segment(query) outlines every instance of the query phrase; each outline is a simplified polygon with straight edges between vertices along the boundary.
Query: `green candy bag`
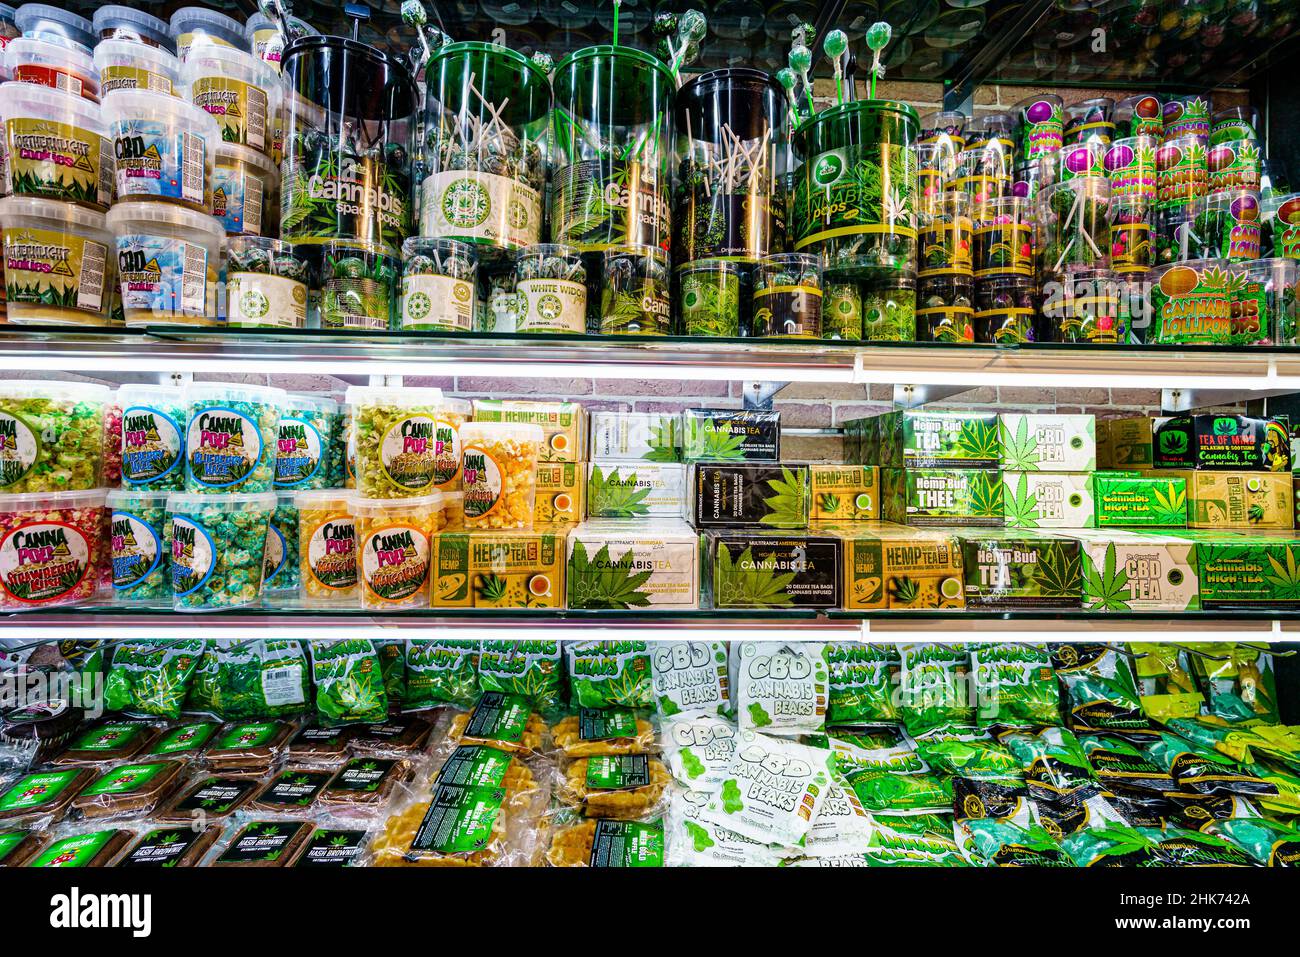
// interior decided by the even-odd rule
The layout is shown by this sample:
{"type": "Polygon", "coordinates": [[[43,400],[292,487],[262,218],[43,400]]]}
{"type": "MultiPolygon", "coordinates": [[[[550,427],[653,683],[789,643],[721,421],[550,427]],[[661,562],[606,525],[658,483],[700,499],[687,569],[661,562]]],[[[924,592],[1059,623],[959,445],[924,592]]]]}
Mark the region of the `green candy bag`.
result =
{"type": "Polygon", "coordinates": [[[252,639],[236,640],[210,639],[197,667],[185,706],[186,711],[209,714],[227,720],[237,720],[281,717],[299,713],[305,709],[309,701],[310,673],[306,655],[298,639],[252,639]]]}
{"type": "Polygon", "coordinates": [[[970,661],[967,647],[951,644],[901,644],[899,650],[901,659],[900,682],[901,717],[907,732],[915,737],[937,729],[975,724],[975,710],[971,701],[967,683],[970,661]]]}
{"type": "Polygon", "coordinates": [[[1238,818],[1214,822],[1206,827],[1205,832],[1227,840],[1245,852],[1259,864],[1271,867],[1300,867],[1300,829],[1287,823],[1260,818],[1238,818]]]}
{"type": "Polygon", "coordinates": [[[380,723],[388,717],[388,702],[379,655],[373,642],[368,639],[341,639],[337,640],[313,640],[309,645],[318,720],[322,726],[336,726],[357,723],[380,723]]]}
{"type": "Polygon", "coordinates": [[[178,719],[187,696],[188,689],[207,644],[203,639],[125,641],[115,646],[104,690],[107,709],[137,715],[178,719]]]}
{"type": "Polygon", "coordinates": [[[1010,642],[982,644],[971,651],[971,664],[977,703],[976,719],[979,726],[1032,727],[1059,724],[1061,719],[1059,689],[1050,654],[1045,645],[1010,642]]]}
{"type": "Polygon", "coordinates": [[[449,703],[468,709],[478,698],[478,679],[476,667],[479,642],[471,640],[456,640],[440,641],[407,639],[405,648],[406,686],[403,702],[406,711],[417,711],[449,703]]]}
{"type": "Polygon", "coordinates": [[[567,644],[567,655],[570,701],[575,708],[627,707],[648,709],[654,702],[648,641],[575,641],[567,644]]]}
{"type": "Polygon", "coordinates": [[[1066,693],[1067,725],[1077,733],[1093,733],[1111,731],[1143,731],[1150,729],[1150,723],[1143,710],[1136,685],[1136,681],[1128,655],[1106,644],[1050,644],[1053,665],[1066,693]]]}
{"type": "Polygon", "coordinates": [[[547,713],[560,705],[563,685],[562,654],[560,641],[483,640],[480,651],[478,675],[480,690],[484,692],[494,691],[521,695],[529,699],[535,710],[547,713]]]}
{"type": "Polygon", "coordinates": [[[900,720],[894,692],[898,682],[900,658],[897,648],[893,645],[852,642],[831,642],[826,646],[830,680],[828,724],[894,724],[900,720]]]}

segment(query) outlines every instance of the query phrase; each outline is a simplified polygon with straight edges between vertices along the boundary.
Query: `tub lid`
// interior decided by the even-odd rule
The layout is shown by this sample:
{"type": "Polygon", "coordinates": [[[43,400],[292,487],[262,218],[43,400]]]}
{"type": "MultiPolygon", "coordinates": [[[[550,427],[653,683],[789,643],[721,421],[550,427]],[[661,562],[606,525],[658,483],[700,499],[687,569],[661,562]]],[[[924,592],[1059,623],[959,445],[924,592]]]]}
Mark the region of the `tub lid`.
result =
{"type": "Polygon", "coordinates": [[[230,165],[239,162],[257,167],[266,174],[278,174],[278,167],[269,157],[257,150],[239,144],[221,141],[217,145],[215,155],[215,166],[230,165]]]}
{"type": "Polygon", "coordinates": [[[400,120],[414,115],[417,109],[415,81],[404,59],[355,40],[337,36],[312,35],[298,37],[288,44],[282,55],[281,68],[291,89],[313,104],[346,102],[349,106],[345,113],[372,120],[400,120]],[[364,71],[367,67],[387,75],[385,81],[367,83],[364,71]],[[346,71],[341,67],[344,58],[360,61],[353,70],[346,71]]]}
{"type": "Polygon", "coordinates": [[[109,490],[106,497],[106,505],[110,508],[116,510],[125,506],[127,511],[134,507],[142,507],[161,508],[165,506],[170,495],[175,494],[167,490],[156,490],[145,488],[124,488],[109,490]]]}
{"type": "Polygon", "coordinates": [[[85,47],[88,52],[95,42],[95,38],[91,21],[53,5],[27,3],[18,8],[15,14],[15,23],[24,35],[35,37],[49,35],[64,38],[85,47]]]}
{"type": "Polygon", "coordinates": [[[293,411],[304,410],[309,410],[333,414],[339,414],[339,404],[334,400],[327,397],[308,393],[288,392],[282,407],[282,417],[291,415],[293,411]]]}
{"type": "Polygon", "coordinates": [[[167,507],[170,512],[186,512],[193,508],[211,505],[222,507],[229,511],[237,510],[228,506],[243,506],[247,505],[260,506],[268,510],[273,509],[277,502],[277,494],[273,492],[196,493],[170,492],[167,501],[167,507]]]}
{"type": "Polygon", "coordinates": [[[279,75],[273,67],[250,52],[242,49],[212,44],[205,44],[190,48],[181,67],[187,86],[196,78],[213,73],[220,76],[254,82],[268,91],[279,92],[279,75]]]}
{"type": "Polygon", "coordinates": [[[443,507],[443,493],[435,491],[419,496],[395,498],[365,498],[355,495],[351,500],[352,506],[358,510],[395,511],[402,509],[439,508],[443,507]]]}
{"type": "Polygon", "coordinates": [[[318,489],[316,490],[306,490],[294,492],[295,503],[299,510],[304,510],[326,506],[336,502],[347,508],[357,496],[352,490],[344,489],[318,489]]]}
{"type": "Polygon", "coordinates": [[[73,399],[80,401],[91,401],[108,402],[112,392],[111,388],[102,384],[70,381],[38,380],[12,380],[0,382],[0,396],[15,398],[30,397],[34,398],[73,399]]]}
{"type": "Polygon", "coordinates": [[[140,61],[131,65],[143,66],[156,73],[166,75],[174,83],[179,79],[180,63],[176,56],[167,49],[151,46],[135,40],[120,38],[102,39],[96,46],[94,53],[95,68],[101,72],[114,58],[140,61]]]}
{"type": "Polygon", "coordinates": [[[224,32],[243,38],[244,26],[237,20],[224,14],[202,7],[189,6],[178,9],[170,18],[169,27],[174,38],[183,33],[209,28],[217,32],[224,32]]]}
{"type": "Polygon", "coordinates": [[[24,220],[37,219],[56,222],[67,228],[98,231],[105,234],[104,239],[109,238],[105,214],[76,204],[36,197],[10,196],[0,200],[0,223],[5,229],[24,225],[24,220]]]}
{"type": "Polygon", "coordinates": [[[122,39],[139,41],[146,37],[157,41],[174,54],[175,45],[168,23],[145,12],[121,5],[109,5],[97,9],[93,16],[93,32],[99,39],[122,39]]]}
{"type": "Polygon", "coordinates": [[[206,401],[212,399],[222,399],[230,401],[246,401],[280,406],[284,403],[287,393],[282,388],[249,384],[213,382],[192,383],[185,387],[184,397],[187,404],[196,401],[206,401]]]}
{"type": "Polygon", "coordinates": [[[144,118],[154,119],[167,118],[179,124],[187,131],[200,132],[212,143],[222,143],[220,129],[215,119],[202,108],[182,98],[158,91],[138,89],[121,89],[108,92],[101,101],[105,126],[121,119],[132,120],[144,118]]]}
{"type": "Polygon", "coordinates": [[[57,509],[87,507],[100,507],[104,505],[107,493],[105,489],[97,489],[74,491],[61,491],[0,494],[0,513],[24,511],[38,509],[57,509]]]}
{"type": "Polygon", "coordinates": [[[114,231],[123,231],[126,223],[158,223],[204,233],[219,243],[226,236],[221,222],[213,217],[182,206],[148,201],[129,201],[115,204],[107,215],[107,226],[114,231]]]}
{"type": "Polygon", "coordinates": [[[68,122],[71,113],[70,125],[79,126],[101,135],[107,135],[101,105],[70,91],[56,89],[37,84],[13,81],[0,84],[0,115],[7,119],[30,114],[34,118],[68,122]]]}
{"type": "Polygon", "coordinates": [[[345,395],[345,404],[354,407],[379,404],[406,407],[441,404],[443,400],[443,391],[439,388],[420,388],[377,386],[349,386],[345,395]]]}
{"type": "Polygon", "coordinates": [[[30,61],[26,58],[36,58],[36,62],[49,62],[88,74],[96,82],[98,78],[94,73],[94,62],[90,47],[52,35],[44,35],[39,37],[24,36],[12,39],[4,49],[4,57],[7,71],[11,76],[15,66],[30,61]]]}
{"type": "Polygon", "coordinates": [[[183,387],[155,384],[124,384],[118,389],[117,396],[118,404],[124,409],[140,406],[148,406],[153,403],[181,406],[185,404],[183,387]]]}

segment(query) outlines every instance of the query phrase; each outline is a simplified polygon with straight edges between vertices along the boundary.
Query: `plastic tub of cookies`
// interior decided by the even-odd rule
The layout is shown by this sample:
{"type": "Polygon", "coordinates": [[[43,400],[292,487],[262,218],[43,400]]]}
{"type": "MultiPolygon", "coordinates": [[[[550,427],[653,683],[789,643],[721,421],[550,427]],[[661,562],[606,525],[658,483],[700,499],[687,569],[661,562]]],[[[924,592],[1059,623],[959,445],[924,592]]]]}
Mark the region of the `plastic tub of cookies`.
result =
{"type": "Polygon", "coordinates": [[[9,323],[17,325],[52,325],[106,326],[110,321],[111,294],[116,280],[116,248],[103,213],[58,201],[25,196],[0,199],[0,227],[3,231],[5,297],[9,323]]]}
{"type": "Polygon", "coordinates": [[[11,81],[44,87],[73,94],[93,103],[99,103],[99,80],[90,48],[83,48],[52,37],[22,36],[9,42],[3,51],[5,74],[11,81]]]}
{"type": "Polygon", "coordinates": [[[8,160],[0,170],[0,185],[5,193],[74,203],[102,213],[109,208],[112,196],[114,162],[113,143],[100,105],[65,91],[20,83],[0,83],[0,120],[3,124],[3,145],[8,160]]]}
{"type": "Polygon", "coordinates": [[[174,96],[178,94],[180,79],[180,65],[175,56],[164,49],[142,45],[138,42],[122,39],[104,39],[96,46],[94,56],[95,67],[99,73],[102,96],[117,90],[145,90],[174,96]]]}

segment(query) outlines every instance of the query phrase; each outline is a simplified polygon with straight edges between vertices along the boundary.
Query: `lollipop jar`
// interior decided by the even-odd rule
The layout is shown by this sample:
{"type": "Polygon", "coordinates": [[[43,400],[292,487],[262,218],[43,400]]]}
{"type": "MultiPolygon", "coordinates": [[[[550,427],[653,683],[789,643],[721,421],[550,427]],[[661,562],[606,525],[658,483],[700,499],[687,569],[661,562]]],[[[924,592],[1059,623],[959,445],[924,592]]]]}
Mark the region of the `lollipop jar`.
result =
{"type": "Polygon", "coordinates": [[[400,328],[404,330],[467,332],[472,329],[475,309],[478,272],[478,258],[474,246],[457,240],[425,237],[412,237],[404,242],[402,249],[403,262],[399,304],[400,328]]]}
{"type": "Polygon", "coordinates": [[[668,335],[671,324],[669,261],[667,252],[657,246],[640,245],[611,248],[605,251],[600,308],[600,332],[604,335],[668,335]]]}
{"type": "Polygon", "coordinates": [[[758,338],[822,338],[822,262],[819,256],[807,253],[771,254],[760,261],[755,278],[751,335],[758,338]]]}
{"type": "MultiPolygon", "coordinates": [[[[917,326],[917,286],[915,278],[902,273],[891,273],[867,280],[861,287],[863,330],[862,338],[871,341],[912,341],[916,338],[917,326]]],[[[828,308],[835,308],[833,301],[828,308]]]]}
{"type": "Polygon", "coordinates": [[[731,259],[697,259],[678,268],[677,275],[680,328],[683,335],[716,338],[736,337],[740,335],[740,309],[742,290],[742,278],[739,264],[731,259]]]}
{"type": "Polygon", "coordinates": [[[251,328],[304,328],[306,323],[308,266],[291,245],[282,241],[253,236],[234,236],[229,238],[226,271],[226,320],[228,326],[251,328]]]}

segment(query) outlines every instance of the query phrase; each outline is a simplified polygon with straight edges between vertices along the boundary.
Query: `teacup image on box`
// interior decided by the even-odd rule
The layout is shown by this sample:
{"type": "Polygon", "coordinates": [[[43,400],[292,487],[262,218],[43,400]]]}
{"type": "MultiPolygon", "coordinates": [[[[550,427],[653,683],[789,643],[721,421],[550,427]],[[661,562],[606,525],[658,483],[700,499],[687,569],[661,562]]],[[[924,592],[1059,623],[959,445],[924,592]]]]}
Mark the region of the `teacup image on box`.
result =
{"type": "Polygon", "coordinates": [[[871,466],[851,465],[826,465],[812,464],[810,468],[811,498],[810,517],[812,521],[857,521],[878,519],[880,507],[879,469],[871,466]]]}
{"type": "Polygon", "coordinates": [[[616,522],[596,520],[584,524],[570,532],[567,576],[569,607],[573,609],[625,609],[642,607],[692,609],[699,606],[699,535],[683,522],[616,522]]]}
{"type": "Polygon", "coordinates": [[[590,414],[590,459],[602,461],[639,461],[673,463],[682,461],[682,417],[676,413],[653,413],[610,411],[595,411],[590,414]]]}
{"type": "Polygon", "coordinates": [[[1117,612],[1194,611],[1200,609],[1200,588],[1196,560],[1196,546],[1193,541],[1170,534],[1144,534],[1116,529],[1072,531],[1071,536],[1080,539],[1082,547],[1083,608],[1096,612],[1117,612]]]}
{"type": "Polygon", "coordinates": [[[1074,538],[1029,532],[959,532],[967,608],[1012,609],[1035,608],[1076,608],[1080,606],[1082,590],[1080,543],[1074,538]]]}
{"type": "Polygon", "coordinates": [[[881,468],[882,499],[881,516],[886,521],[911,525],[1000,527],[1004,522],[1004,489],[1002,472],[993,470],[922,468],[881,468]]]}
{"type": "Polygon", "coordinates": [[[1004,413],[999,415],[999,437],[1001,449],[1001,466],[1005,471],[1082,473],[1094,471],[1097,466],[1096,422],[1093,415],[1021,414],[1004,413]]]}
{"type": "Polygon", "coordinates": [[[1007,472],[1002,473],[1004,485],[1004,509],[1005,525],[1009,528],[1092,528],[1095,523],[1095,511],[1092,473],[1040,472],[1007,472]]]}
{"type": "Polygon", "coordinates": [[[686,466],[679,464],[646,462],[595,461],[588,463],[587,494],[587,516],[596,519],[629,519],[648,516],[665,516],[682,517],[686,488],[686,466]]]}
{"type": "Polygon", "coordinates": [[[431,574],[432,607],[526,608],[562,608],[565,601],[565,531],[560,529],[553,531],[444,532],[434,535],[434,562],[431,574]]]}
{"type": "Polygon", "coordinates": [[[586,513],[585,508],[587,480],[585,463],[568,462],[540,462],[536,471],[536,490],[534,504],[534,525],[575,524],[583,520],[586,513]]]}
{"type": "Polygon", "coordinates": [[[843,541],[844,561],[844,607],[851,610],[960,608],[965,605],[960,546],[952,534],[937,530],[913,528],[891,523],[882,522],[840,527],[837,531],[843,541]]]}
{"type": "Polygon", "coordinates": [[[1159,473],[1182,476],[1186,484],[1188,527],[1203,529],[1234,528],[1239,529],[1290,529],[1294,527],[1293,476],[1287,472],[1171,471],[1159,473]]]}

